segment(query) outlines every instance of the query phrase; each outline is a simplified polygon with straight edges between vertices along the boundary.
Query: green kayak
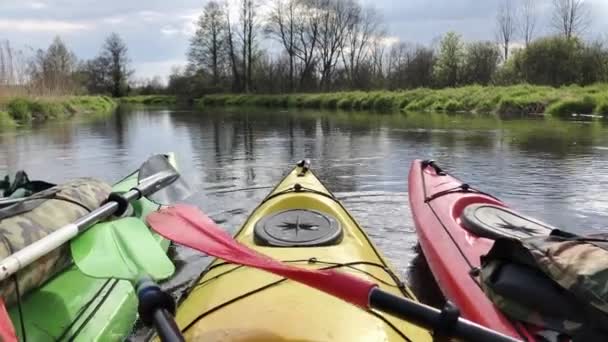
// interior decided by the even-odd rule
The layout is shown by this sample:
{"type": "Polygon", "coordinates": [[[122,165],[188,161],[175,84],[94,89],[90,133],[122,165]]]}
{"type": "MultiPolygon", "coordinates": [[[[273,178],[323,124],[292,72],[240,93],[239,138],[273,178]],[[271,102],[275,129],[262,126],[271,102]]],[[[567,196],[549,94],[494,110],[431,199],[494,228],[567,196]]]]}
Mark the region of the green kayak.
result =
{"type": "MultiPolygon", "coordinates": [[[[137,318],[137,298],[132,283],[124,280],[91,278],[82,273],[73,263],[56,275],[42,285],[21,298],[20,305],[13,304],[8,309],[19,339],[30,341],[109,341],[124,340],[132,330],[137,318]],[[21,332],[25,331],[25,338],[21,332]]],[[[131,203],[130,216],[144,220],[149,213],[158,209],[159,205],[147,199],[143,198],[131,203]]],[[[125,192],[137,185],[139,169],[112,186],[113,192],[125,192]]],[[[166,252],[170,242],[155,234],[154,237],[166,252]]],[[[173,155],[167,155],[168,161],[175,166],[175,161],[173,155]]]]}

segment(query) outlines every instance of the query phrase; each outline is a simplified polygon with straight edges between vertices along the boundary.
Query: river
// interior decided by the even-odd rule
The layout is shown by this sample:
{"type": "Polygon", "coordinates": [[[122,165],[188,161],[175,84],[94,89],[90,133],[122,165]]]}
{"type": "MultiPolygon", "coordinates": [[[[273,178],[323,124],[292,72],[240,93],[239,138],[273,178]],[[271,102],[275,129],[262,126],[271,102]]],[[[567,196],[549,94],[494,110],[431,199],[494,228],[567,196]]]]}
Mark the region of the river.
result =
{"type": "MultiPolygon", "coordinates": [[[[92,176],[114,182],[136,168],[152,153],[176,152],[181,171],[196,193],[188,201],[196,204],[228,230],[235,231],[276,182],[301,158],[310,158],[314,170],[366,229],[372,239],[404,278],[415,284],[429,275],[424,272],[411,272],[412,262],[418,264],[415,233],[408,204],[407,175],[410,163],[414,158],[434,158],[444,168],[475,187],[490,192],[521,211],[566,230],[604,229],[608,212],[608,124],[597,119],[582,118],[566,121],[546,118],[526,119],[517,118],[503,119],[491,116],[431,114],[394,114],[261,110],[211,110],[204,112],[181,110],[121,107],[112,115],[95,119],[52,122],[32,128],[0,132],[0,175],[20,169],[27,170],[30,178],[61,182],[73,177],[92,176]]],[[[181,291],[209,260],[188,250],[179,248],[174,251],[179,262],[179,273],[167,286],[181,291]]],[[[423,297],[434,298],[436,294],[418,293],[423,297]]]]}

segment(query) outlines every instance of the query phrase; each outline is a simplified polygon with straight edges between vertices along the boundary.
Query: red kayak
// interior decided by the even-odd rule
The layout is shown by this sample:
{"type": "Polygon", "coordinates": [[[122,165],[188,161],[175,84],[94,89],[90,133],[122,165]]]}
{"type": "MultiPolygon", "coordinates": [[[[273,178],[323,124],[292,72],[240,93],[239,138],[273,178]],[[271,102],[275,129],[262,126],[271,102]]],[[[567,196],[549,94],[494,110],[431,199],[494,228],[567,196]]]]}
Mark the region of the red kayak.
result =
{"type": "Polygon", "coordinates": [[[536,341],[534,334],[540,330],[509,319],[498,310],[484,293],[479,284],[478,273],[480,265],[480,257],[489,251],[495,238],[500,237],[518,238],[540,234],[548,234],[553,227],[520,214],[508,208],[504,203],[490,195],[473,189],[468,185],[449,175],[433,162],[416,160],[412,164],[409,175],[409,200],[420,244],[432,272],[445,297],[458,306],[463,316],[484,326],[525,341],[536,341]]]}

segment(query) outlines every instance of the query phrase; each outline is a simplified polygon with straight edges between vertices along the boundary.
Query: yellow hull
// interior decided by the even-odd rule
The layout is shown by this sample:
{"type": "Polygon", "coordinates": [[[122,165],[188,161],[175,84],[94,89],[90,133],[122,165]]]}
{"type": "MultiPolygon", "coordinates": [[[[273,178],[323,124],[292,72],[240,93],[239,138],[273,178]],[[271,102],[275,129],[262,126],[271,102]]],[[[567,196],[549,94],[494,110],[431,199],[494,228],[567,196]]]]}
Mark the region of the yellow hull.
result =
{"type": "MultiPolygon", "coordinates": [[[[430,341],[431,337],[428,331],[409,323],[378,312],[366,311],[311,288],[259,270],[225,263],[216,259],[206,270],[178,309],[176,320],[187,340],[212,341],[374,341],[430,341]]],[[[281,182],[252,214],[234,237],[240,242],[273,258],[306,268],[337,267],[341,270],[379,283],[381,288],[394,294],[414,298],[413,293],[391,276],[390,268],[360,227],[342,206],[310,171],[301,176],[302,168],[297,167],[281,182]],[[254,229],[257,222],[263,218],[289,209],[307,209],[333,216],[342,228],[343,238],[333,245],[316,247],[263,247],[254,241],[254,229]],[[303,191],[293,191],[295,184],[301,184],[303,191]]]]}

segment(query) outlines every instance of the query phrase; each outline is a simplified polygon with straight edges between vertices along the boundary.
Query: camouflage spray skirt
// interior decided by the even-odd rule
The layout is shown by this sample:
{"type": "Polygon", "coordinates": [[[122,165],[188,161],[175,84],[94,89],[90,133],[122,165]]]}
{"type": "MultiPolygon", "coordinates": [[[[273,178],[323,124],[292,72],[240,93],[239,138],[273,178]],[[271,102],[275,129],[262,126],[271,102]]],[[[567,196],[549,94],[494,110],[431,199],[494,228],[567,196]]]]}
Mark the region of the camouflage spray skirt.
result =
{"type": "MultiPolygon", "coordinates": [[[[102,202],[106,200],[112,189],[109,184],[90,178],[82,178],[52,188],[33,195],[14,205],[0,209],[0,258],[4,258],[17,251],[44,237],[65,225],[71,223],[100,206],[102,202]]],[[[65,268],[71,261],[68,245],[65,244],[17,273],[18,289],[22,296],[31,290],[38,287],[54,275],[65,268]]],[[[13,277],[0,283],[0,294],[9,306],[16,301],[17,295],[15,278],[13,277]]]]}
{"type": "Polygon", "coordinates": [[[490,299],[504,312],[510,317],[570,335],[576,340],[602,339],[608,341],[608,233],[582,237],[556,230],[549,235],[518,240],[512,239],[498,239],[487,255],[482,257],[481,286],[490,299]]]}

